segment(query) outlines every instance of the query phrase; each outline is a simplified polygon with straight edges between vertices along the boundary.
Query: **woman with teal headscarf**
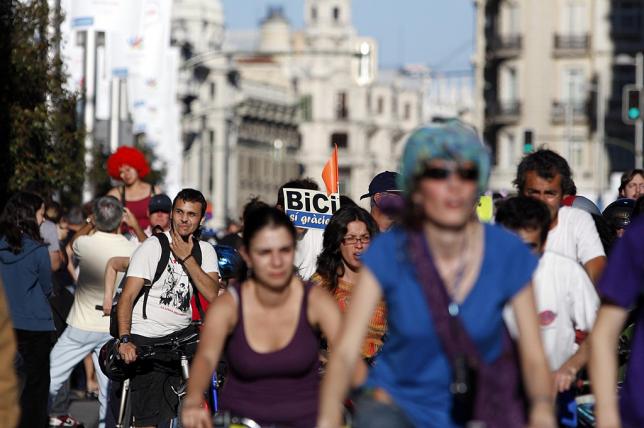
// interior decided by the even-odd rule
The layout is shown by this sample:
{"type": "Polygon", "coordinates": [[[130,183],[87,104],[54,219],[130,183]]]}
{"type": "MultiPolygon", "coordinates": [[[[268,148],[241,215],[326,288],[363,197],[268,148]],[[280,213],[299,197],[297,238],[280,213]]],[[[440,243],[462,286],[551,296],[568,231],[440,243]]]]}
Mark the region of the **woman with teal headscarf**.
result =
{"type": "Polygon", "coordinates": [[[318,427],[338,426],[342,404],[370,315],[382,296],[387,303],[389,330],[385,344],[357,399],[354,426],[439,427],[459,427],[479,420],[488,426],[512,426],[554,427],[552,384],[540,340],[536,311],[530,281],[537,262],[528,249],[517,237],[496,226],[479,223],[475,213],[476,202],[486,188],[490,171],[490,156],[475,131],[458,121],[420,127],[409,136],[401,161],[400,177],[406,203],[403,226],[376,237],[362,259],[363,266],[338,343],[332,354],[322,386],[318,427]],[[509,301],[519,318],[520,334],[517,359],[502,319],[502,309],[509,301]],[[518,396],[519,373],[517,363],[521,366],[529,412],[525,415],[518,396]]]}

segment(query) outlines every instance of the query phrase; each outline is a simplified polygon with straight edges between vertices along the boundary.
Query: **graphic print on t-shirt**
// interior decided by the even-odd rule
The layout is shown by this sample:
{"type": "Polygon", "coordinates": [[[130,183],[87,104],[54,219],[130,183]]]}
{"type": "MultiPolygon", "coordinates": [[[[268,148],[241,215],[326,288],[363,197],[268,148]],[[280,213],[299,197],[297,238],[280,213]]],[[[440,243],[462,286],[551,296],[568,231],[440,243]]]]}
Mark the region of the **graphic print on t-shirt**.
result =
{"type": "Polygon", "coordinates": [[[171,260],[166,269],[166,273],[165,280],[162,286],[161,294],[159,300],[159,305],[164,306],[178,310],[184,313],[190,309],[190,285],[188,277],[177,263],[171,260]]]}

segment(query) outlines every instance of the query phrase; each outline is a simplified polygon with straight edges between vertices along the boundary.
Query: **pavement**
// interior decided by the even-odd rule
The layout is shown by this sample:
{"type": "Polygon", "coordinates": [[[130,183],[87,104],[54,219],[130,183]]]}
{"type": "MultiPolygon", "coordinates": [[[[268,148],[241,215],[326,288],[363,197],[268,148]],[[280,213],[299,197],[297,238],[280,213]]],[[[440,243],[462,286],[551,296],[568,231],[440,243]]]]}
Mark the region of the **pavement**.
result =
{"type": "Polygon", "coordinates": [[[72,400],[70,407],[70,415],[79,420],[84,424],[84,428],[98,428],[98,420],[99,404],[97,400],[78,399],[80,400],[72,400]]]}

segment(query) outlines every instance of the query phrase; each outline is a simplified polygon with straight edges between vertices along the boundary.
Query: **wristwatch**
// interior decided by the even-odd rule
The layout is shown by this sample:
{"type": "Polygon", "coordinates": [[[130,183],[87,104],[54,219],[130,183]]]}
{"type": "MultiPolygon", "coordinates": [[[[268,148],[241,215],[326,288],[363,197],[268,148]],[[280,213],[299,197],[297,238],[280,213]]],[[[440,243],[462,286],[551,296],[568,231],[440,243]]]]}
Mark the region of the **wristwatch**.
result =
{"type": "Polygon", "coordinates": [[[119,343],[130,343],[131,337],[128,333],[127,335],[123,335],[119,337],[119,343]]]}

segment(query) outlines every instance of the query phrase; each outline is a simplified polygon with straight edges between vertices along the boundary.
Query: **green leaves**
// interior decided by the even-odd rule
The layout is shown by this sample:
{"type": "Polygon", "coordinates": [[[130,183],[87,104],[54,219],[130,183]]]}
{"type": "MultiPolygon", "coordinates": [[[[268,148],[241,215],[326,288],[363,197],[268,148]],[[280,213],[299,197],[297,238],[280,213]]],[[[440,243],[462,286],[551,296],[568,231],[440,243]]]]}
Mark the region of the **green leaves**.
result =
{"type": "Polygon", "coordinates": [[[4,5],[0,19],[0,32],[9,36],[3,37],[1,62],[6,60],[8,84],[0,86],[1,119],[8,125],[1,135],[2,139],[0,174],[0,195],[4,201],[8,193],[18,190],[30,189],[46,196],[57,194],[64,203],[80,203],[81,191],[85,168],[83,163],[84,149],[84,133],[79,124],[76,107],[79,100],[79,94],[71,93],[64,88],[66,77],[57,47],[60,42],[59,24],[63,17],[49,10],[47,0],[18,1],[13,0],[4,5]]]}

